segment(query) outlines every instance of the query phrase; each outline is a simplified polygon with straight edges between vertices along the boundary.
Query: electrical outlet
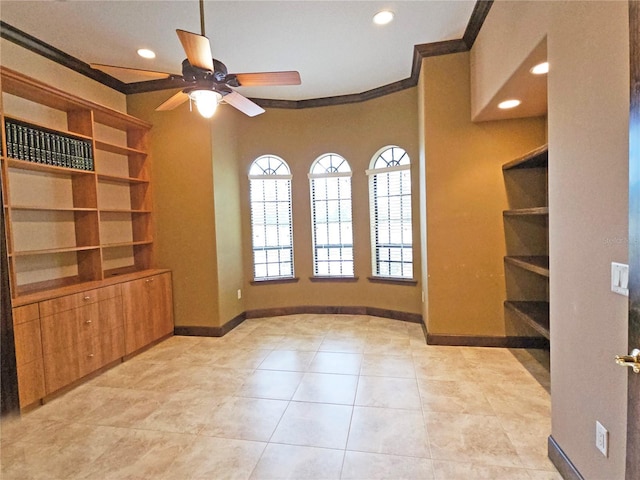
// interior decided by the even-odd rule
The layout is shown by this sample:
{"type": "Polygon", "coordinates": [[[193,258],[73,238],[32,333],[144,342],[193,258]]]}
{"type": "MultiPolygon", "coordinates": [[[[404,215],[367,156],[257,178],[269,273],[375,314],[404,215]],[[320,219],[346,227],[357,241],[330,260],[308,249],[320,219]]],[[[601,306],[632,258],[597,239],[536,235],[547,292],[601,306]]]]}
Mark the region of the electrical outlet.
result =
{"type": "Polygon", "coordinates": [[[596,421],[596,446],[601,452],[605,457],[608,457],[608,432],[604,426],[598,421],[596,421]]]}
{"type": "Polygon", "coordinates": [[[241,289],[238,289],[237,292],[237,297],[239,301],[242,297],[242,293],[241,289]]]}

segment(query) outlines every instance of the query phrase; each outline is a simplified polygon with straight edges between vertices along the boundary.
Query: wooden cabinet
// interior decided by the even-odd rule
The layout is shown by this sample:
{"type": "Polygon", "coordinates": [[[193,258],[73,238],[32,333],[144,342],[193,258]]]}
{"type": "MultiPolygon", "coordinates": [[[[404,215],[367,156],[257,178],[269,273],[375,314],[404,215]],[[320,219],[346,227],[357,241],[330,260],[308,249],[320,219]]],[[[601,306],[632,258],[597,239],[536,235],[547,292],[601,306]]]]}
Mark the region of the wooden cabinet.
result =
{"type": "Polygon", "coordinates": [[[78,285],[49,292],[42,292],[21,297],[18,301],[26,303],[13,309],[20,402],[21,409],[28,406],[102,368],[120,360],[173,332],[173,319],[171,273],[165,270],[148,270],[88,284],[94,288],[82,291],[78,285]]]}
{"type": "Polygon", "coordinates": [[[125,329],[125,352],[129,354],[158,339],[170,334],[173,330],[173,308],[171,290],[171,273],[164,273],[146,278],[133,281],[123,285],[123,298],[125,329]]]}
{"type": "Polygon", "coordinates": [[[148,135],[151,124],[125,114],[79,98],[0,65],[0,82],[2,93],[0,120],[2,135],[1,170],[12,298],[67,286],[103,280],[125,273],[142,271],[151,268],[153,239],[151,214],[150,161],[147,151],[148,135]],[[89,170],[64,166],[74,163],[51,163],[49,142],[32,141],[38,146],[30,160],[17,159],[26,155],[14,155],[17,135],[6,133],[6,124],[28,124],[30,137],[39,138],[39,133],[80,142],[93,152],[93,168],[89,170]]]}
{"type": "Polygon", "coordinates": [[[504,305],[508,312],[546,339],[550,339],[549,326],[549,279],[550,275],[548,249],[548,149],[545,145],[515,160],[504,165],[503,170],[510,209],[503,212],[507,251],[505,259],[505,276],[507,288],[507,300],[504,305]]]}
{"type": "Polygon", "coordinates": [[[14,337],[18,380],[19,402],[22,407],[32,404],[45,396],[44,372],[40,325],[38,304],[32,304],[13,309],[14,337]]]}

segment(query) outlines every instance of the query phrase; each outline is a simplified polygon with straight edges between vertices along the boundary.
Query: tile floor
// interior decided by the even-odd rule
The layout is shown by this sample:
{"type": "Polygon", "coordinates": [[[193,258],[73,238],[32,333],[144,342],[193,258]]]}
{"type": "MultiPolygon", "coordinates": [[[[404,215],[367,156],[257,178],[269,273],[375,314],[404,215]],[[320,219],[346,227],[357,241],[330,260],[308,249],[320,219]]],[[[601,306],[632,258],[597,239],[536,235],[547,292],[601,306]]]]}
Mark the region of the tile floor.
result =
{"type": "Polygon", "coordinates": [[[16,420],[1,423],[1,479],[282,479],[468,479],[549,480],[562,479],[546,457],[546,444],[550,429],[549,373],[535,360],[536,351],[426,346],[420,325],[366,316],[332,315],[297,315],[246,321],[223,338],[173,337],[16,420]]]}

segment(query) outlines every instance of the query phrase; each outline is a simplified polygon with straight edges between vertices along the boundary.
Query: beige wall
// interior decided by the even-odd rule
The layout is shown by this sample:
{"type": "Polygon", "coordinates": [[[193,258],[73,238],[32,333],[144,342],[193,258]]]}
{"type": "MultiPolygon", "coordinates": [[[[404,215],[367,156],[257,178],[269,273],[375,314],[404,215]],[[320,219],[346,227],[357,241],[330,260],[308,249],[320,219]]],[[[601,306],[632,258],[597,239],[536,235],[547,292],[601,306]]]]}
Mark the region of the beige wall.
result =
{"type": "Polygon", "coordinates": [[[211,124],[184,105],[169,112],[154,112],[155,108],[173,93],[166,91],[128,96],[128,109],[130,114],[153,123],[151,140],[153,199],[156,233],[154,246],[156,266],[173,270],[173,280],[175,323],[179,326],[218,326],[222,323],[219,314],[218,261],[215,222],[211,124]]]}
{"type": "Polygon", "coordinates": [[[245,173],[237,154],[238,143],[237,126],[242,114],[229,106],[220,108],[212,122],[212,134],[215,222],[216,236],[220,323],[223,324],[245,311],[245,301],[243,259],[243,236],[241,216],[241,202],[240,183],[245,173]],[[241,300],[237,294],[237,290],[241,290],[241,300]]]}
{"type": "Polygon", "coordinates": [[[413,88],[363,103],[298,110],[269,109],[263,116],[242,119],[238,149],[242,172],[241,185],[242,216],[244,236],[244,265],[247,310],[276,307],[308,305],[351,306],[367,306],[420,314],[421,308],[421,290],[419,284],[415,286],[372,283],[366,278],[371,275],[368,191],[368,181],[365,173],[374,154],[381,148],[388,145],[397,145],[408,151],[412,162],[414,233],[414,278],[420,279],[418,162],[419,164],[418,133],[417,91],[413,88]],[[299,279],[298,283],[249,285],[249,281],[253,279],[247,175],[251,162],[260,155],[269,153],[280,156],[287,162],[292,171],[295,274],[299,279]],[[353,171],[352,182],[355,262],[355,275],[360,278],[354,283],[312,283],[309,279],[312,275],[312,250],[309,182],[307,175],[314,160],[324,153],[338,153],[348,160],[353,171]]]}
{"type": "Polygon", "coordinates": [[[624,478],[626,426],[626,372],[613,363],[614,356],[627,350],[627,299],[610,292],[610,262],[627,262],[628,188],[629,33],[628,2],[515,2],[497,1],[493,6],[473,49],[474,108],[481,109],[509,77],[514,66],[546,35],[551,70],[548,76],[549,185],[552,418],[552,435],[586,479],[624,478]],[[610,432],[610,453],[607,459],[595,449],[595,423],[598,419],[610,432]]]}
{"type": "Polygon", "coordinates": [[[505,319],[503,303],[505,299],[505,272],[503,258],[506,252],[502,211],[509,208],[501,165],[543,144],[545,140],[545,118],[524,119],[474,124],[470,120],[469,52],[424,59],[421,71],[423,90],[425,168],[423,181],[426,193],[426,231],[428,283],[428,314],[427,329],[430,334],[458,335],[501,336],[513,333],[505,319]]]}

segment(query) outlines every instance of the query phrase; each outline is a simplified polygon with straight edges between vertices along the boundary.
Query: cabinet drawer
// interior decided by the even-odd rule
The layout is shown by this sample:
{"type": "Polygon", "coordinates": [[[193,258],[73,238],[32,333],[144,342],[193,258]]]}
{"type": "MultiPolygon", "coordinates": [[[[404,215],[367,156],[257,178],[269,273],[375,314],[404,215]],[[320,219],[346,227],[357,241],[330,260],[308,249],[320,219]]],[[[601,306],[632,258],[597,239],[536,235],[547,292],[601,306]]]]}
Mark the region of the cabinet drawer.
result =
{"type": "Polygon", "coordinates": [[[41,302],[39,305],[41,318],[47,316],[74,309],[90,304],[116,297],[121,296],[121,288],[119,284],[111,286],[90,290],[76,294],[61,297],[41,302]]]}
{"type": "Polygon", "coordinates": [[[37,303],[14,308],[12,311],[13,323],[15,325],[17,325],[31,321],[39,318],[39,307],[37,303]]]}
{"type": "Polygon", "coordinates": [[[55,351],[49,354],[45,353],[44,357],[46,393],[48,394],[52,393],[99,368],[101,368],[97,342],[96,338],[88,338],[82,340],[78,343],[66,348],[55,351]]]}
{"type": "Polygon", "coordinates": [[[84,339],[90,339],[98,335],[99,309],[99,304],[95,303],[83,307],[44,317],[41,319],[43,352],[45,356],[61,350],[67,349],[73,345],[84,339]]]}

